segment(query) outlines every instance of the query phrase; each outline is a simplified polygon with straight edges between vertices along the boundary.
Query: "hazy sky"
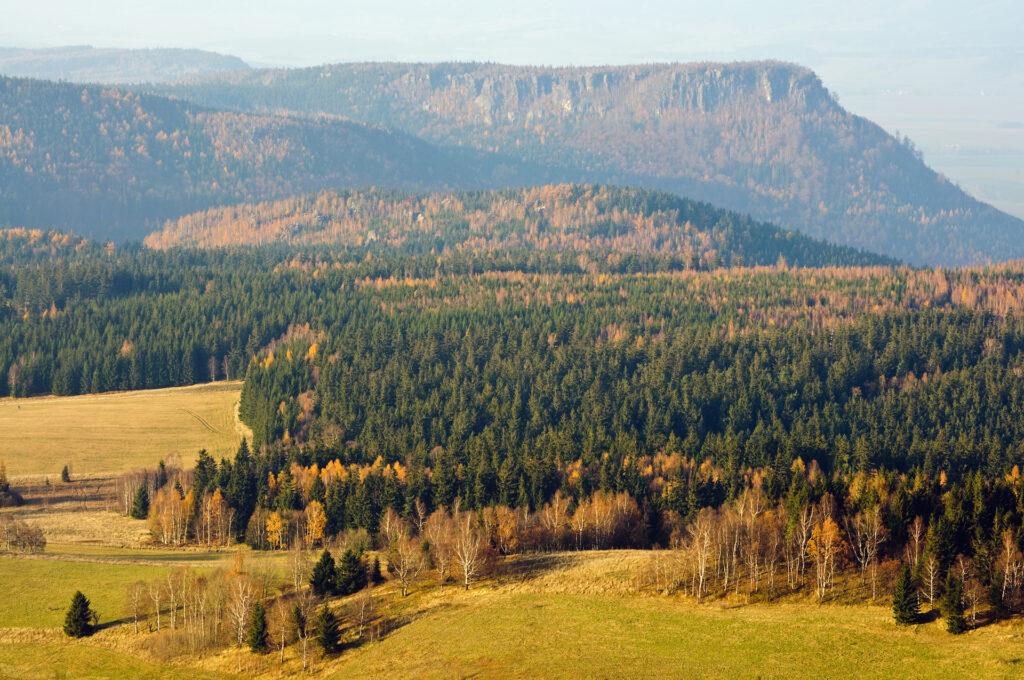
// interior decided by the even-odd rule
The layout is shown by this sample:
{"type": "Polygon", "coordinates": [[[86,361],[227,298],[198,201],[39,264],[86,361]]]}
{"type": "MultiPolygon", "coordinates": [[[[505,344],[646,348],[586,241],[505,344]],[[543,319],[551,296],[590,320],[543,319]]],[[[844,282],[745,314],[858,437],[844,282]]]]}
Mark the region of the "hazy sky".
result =
{"type": "Polygon", "coordinates": [[[914,138],[930,163],[984,199],[1024,216],[1024,4],[1019,0],[980,2],[871,0],[705,1],[520,0],[513,2],[446,0],[399,2],[183,0],[158,2],[150,0],[43,0],[39,2],[0,0],[0,45],[30,47],[88,44],[99,47],[194,47],[238,55],[253,65],[299,66],[355,60],[467,60],[530,64],[585,64],[773,58],[799,62],[815,69],[844,106],[914,138]]]}

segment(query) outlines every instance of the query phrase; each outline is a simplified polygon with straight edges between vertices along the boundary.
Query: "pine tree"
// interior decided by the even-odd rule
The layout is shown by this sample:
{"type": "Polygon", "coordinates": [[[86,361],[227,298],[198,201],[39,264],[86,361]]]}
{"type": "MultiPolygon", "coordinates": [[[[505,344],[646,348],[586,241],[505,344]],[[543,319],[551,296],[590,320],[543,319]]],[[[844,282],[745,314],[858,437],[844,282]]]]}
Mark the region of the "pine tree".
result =
{"type": "Polygon", "coordinates": [[[130,516],[135,519],[147,519],[149,512],[149,508],[150,502],[147,488],[148,484],[145,480],[139,487],[134,497],[133,503],[130,512],[130,516]]]}
{"type": "Polygon", "coordinates": [[[1006,617],[1008,613],[1003,597],[1003,582],[1005,577],[1003,571],[998,571],[988,587],[988,598],[990,606],[990,615],[993,620],[1000,620],[1006,617]]]}
{"type": "Polygon", "coordinates": [[[61,481],[65,483],[70,483],[70,474],[68,466],[69,465],[65,465],[61,472],[61,481]]]}
{"type": "Polygon", "coordinates": [[[325,549],[321,555],[312,572],[310,579],[310,585],[315,595],[319,597],[326,597],[332,594],[335,589],[336,567],[335,562],[329,551],[325,549]]]}
{"type": "Polygon", "coordinates": [[[66,615],[63,629],[66,635],[73,638],[81,638],[92,634],[93,630],[92,622],[94,614],[90,607],[90,602],[80,591],[76,591],[66,615]]]}
{"type": "Polygon", "coordinates": [[[325,653],[331,653],[337,650],[339,638],[339,633],[336,619],[325,602],[318,611],[314,624],[315,630],[315,638],[318,644],[325,653]]]}
{"type": "Polygon", "coordinates": [[[381,571],[380,562],[379,557],[375,556],[370,572],[369,577],[370,582],[375,585],[383,582],[383,577],[381,571]]]}
{"type": "Polygon", "coordinates": [[[338,563],[336,577],[336,587],[338,592],[343,595],[351,594],[365,587],[367,578],[365,569],[360,559],[353,549],[347,549],[338,563]]]}
{"type": "Polygon", "coordinates": [[[268,633],[265,608],[262,603],[258,602],[254,604],[251,614],[247,640],[250,650],[255,653],[265,653],[268,648],[268,633]]]}
{"type": "Polygon", "coordinates": [[[967,626],[964,615],[963,596],[963,581],[950,573],[947,578],[945,591],[941,605],[941,611],[946,620],[947,631],[954,634],[960,634],[966,631],[967,626]]]}
{"type": "Polygon", "coordinates": [[[904,564],[901,570],[896,585],[893,597],[893,610],[896,623],[902,625],[909,625],[916,622],[918,615],[918,603],[909,567],[904,564]]]}

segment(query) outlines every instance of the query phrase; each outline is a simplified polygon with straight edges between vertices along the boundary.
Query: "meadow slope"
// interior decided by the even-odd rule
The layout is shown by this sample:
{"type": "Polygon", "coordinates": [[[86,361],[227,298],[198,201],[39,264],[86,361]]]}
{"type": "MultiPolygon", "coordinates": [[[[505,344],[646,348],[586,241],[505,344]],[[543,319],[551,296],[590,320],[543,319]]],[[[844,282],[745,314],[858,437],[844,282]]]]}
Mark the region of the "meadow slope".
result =
{"type": "Polygon", "coordinates": [[[43,397],[23,399],[0,398],[0,459],[5,462],[8,475],[16,482],[25,478],[40,480],[45,476],[56,482],[64,465],[68,464],[74,476],[94,477],[115,474],[135,468],[151,467],[177,453],[181,465],[191,466],[202,447],[216,457],[233,455],[242,437],[236,424],[234,407],[240,394],[241,382],[220,382],[187,387],[64,397],[43,397]]]}

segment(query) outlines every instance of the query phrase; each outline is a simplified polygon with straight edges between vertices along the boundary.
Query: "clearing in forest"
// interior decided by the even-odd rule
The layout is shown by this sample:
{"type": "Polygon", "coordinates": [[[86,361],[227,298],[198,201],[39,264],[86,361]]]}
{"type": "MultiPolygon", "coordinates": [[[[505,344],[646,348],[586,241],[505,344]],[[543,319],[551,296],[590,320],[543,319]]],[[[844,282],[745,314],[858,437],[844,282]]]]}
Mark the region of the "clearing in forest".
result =
{"type": "Polygon", "coordinates": [[[234,417],[242,383],[231,381],[185,387],[64,397],[37,397],[24,399],[0,398],[0,459],[6,463],[7,473],[15,481],[29,479],[41,482],[44,476],[56,482],[64,465],[68,463],[73,477],[108,477],[134,468],[152,468],[161,460],[179,456],[181,466],[190,467],[202,447],[216,457],[233,455],[243,434],[234,417]]]}

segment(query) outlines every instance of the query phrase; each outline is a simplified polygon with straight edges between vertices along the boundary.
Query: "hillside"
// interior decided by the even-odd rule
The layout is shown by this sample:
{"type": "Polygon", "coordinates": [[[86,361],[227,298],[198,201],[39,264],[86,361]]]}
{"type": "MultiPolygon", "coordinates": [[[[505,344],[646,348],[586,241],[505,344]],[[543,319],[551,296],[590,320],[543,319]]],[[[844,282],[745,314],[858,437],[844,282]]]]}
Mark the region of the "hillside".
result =
{"type": "Polygon", "coordinates": [[[0,47],[0,75],[78,82],[106,83],[111,84],[171,81],[186,77],[226,71],[242,70],[250,68],[244,61],[236,57],[196,49],[130,49],[96,48],[89,46],[68,46],[39,49],[0,47]]]}
{"type": "Polygon", "coordinates": [[[891,264],[886,258],[820,242],[794,232],[787,232],[708,205],[653,191],[566,184],[516,190],[411,195],[388,191],[365,192],[335,191],[265,203],[216,208],[171,221],[144,241],[149,247],[162,248],[178,246],[209,247],[280,242],[305,246],[320,245],[361,246],[375,242],[405,252],[442,252],[454,250],[569,250],[655,253],[683,258],[685,267],[706,269],[729,264],[772,265],[781,258],[802,266],[891,264]]]}
{"type": "Polygon", "coordinates": [[[463,145],[569,169],[572,180],[645,185],[706,201],[821,238],[877,251],[914,263],[957,265],[1024,256],[1024,222],[977,201],[925,165],[911,144],[893,138],[878,126],[843,109],[810,70],[790,64],[761,62],[726,64],[681,64],[572,68],[523,67],[492,64],[342,64],[298,70],[264,70],[207,77],[161,89],[207,105],[261,112],[329,113],[367,122],[379,122],[449,147],[463,145]]]}
{"type": "Polygon", "coordinates": [[[180,101],[106,88],[0,77],[0,226],[61,229],[101,239],[140,239],[163,220],[215,205],[276,198],[341,186],[384,185],[409,189],[472,188],[522,183],[543,174],[473,150],[442,150],[415,138],[356,123],[323,119],[314,121],[214,111],[180,101]]]}

